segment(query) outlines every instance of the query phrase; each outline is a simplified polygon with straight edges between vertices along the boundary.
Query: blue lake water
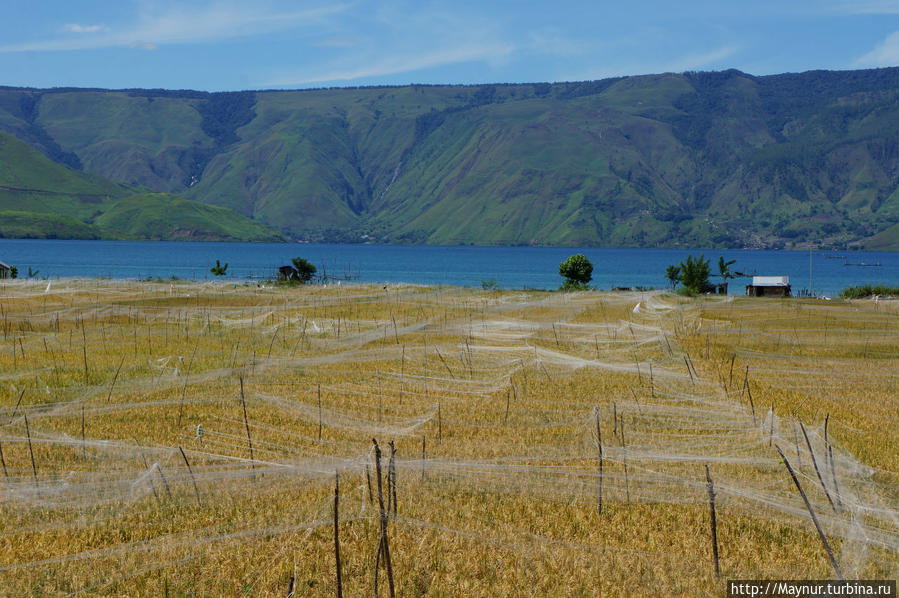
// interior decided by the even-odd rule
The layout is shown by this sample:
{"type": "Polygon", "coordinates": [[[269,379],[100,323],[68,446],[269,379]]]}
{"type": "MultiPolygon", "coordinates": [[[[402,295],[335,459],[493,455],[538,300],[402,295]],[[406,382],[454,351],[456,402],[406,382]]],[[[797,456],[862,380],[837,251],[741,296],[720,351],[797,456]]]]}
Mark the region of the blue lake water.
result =
{"type": "MultiPolygon", "coordinates": [[[[834,296],[844,287],[869,283],[899,286],[899,253],[849,252],[811,252],[791,251],[672,249],[624,249],[513,247],[349,245],[333,244],[278,244],[40,240],[0,239],[0,261],[18,266],[21,278],[32,268],[43,278],[80,276],[122,278],[175,277],[200,280],[214,278],[208,270],[218,259],[229,264],[227,278],[238,280],[270,278],[280,265],[289,264],[292,257],[302,256],[332,276],[349,277],[360,282],[402,282],[480,287],[482,281],[495,279],[502,288],[555,289],[561,282],[557,266],[569,255],[582,252],[594,263],[593,284],[596,288],[629,287],[666,288],[665,267],[683,261],[688,254],[704,254],[711,262],[712,273],[717,272],[718,257],[737,260],[731,269],[749,274],[789,276],[794,294],[811,287],[819,294],[834,296]]],[[[730,294],[743,294],[747,278],[730,281],[730,294]]]]}

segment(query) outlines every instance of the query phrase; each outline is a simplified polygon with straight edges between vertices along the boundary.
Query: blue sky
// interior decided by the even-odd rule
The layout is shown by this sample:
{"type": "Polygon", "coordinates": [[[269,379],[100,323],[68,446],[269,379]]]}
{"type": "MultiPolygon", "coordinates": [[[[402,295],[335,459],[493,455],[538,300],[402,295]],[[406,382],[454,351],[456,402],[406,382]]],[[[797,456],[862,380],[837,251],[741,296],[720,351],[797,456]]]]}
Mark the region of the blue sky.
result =
{"type": "Polygon", "coordinates": [[[832,0],[602,1],[558,0],[551,2],[457,0],[453,2],[336,0],[330,2],[265,0],[3,0],[0,4],[0,85],[43,87],[74,86],[78,87],[199,89],[209,91],[421,83],[436,84],[589,80],[621,75],[735,68],[758,75],[819,69],[849,69],[899,65],[899,0],[832,0]]]}

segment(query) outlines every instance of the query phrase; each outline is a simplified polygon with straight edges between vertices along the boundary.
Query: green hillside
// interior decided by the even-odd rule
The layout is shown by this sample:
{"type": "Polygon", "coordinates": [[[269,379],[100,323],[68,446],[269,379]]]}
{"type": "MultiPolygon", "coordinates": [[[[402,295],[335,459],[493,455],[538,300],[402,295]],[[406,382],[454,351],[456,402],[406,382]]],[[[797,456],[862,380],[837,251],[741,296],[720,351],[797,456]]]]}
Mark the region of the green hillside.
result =
{"type": "MultiPolygon", "coordinates": [[[[575,83],[461,86],[431,86],[223,93],[154,90],[0,89],[0,127],[32,145],[49,158],[122,183],[181,195],[198,203],[225,207],[292,237],[314,240],[438,243],[646,246],[896,248],[899,202],[899,68],[840,72],[815,72],[758,77],[739,72],[666,74],[575,83]]],[[[152,237],[158,226],[173,235],[161,222],[134,233],[152,237]]],[[[59,212],[83,219],[83,212],[59,212]]]]}
{"type": "Polygon", "coordinates": [[[53,161],[33,147],[8,134],[0,132],[0,236],[18,238],[201,240],[279,241],[282,237],[260,223],[252,221],[224,208],[189,201],[177,196],[159,193],[136,193],[137,189],[107,180],[97,175],[77,171],[53,161]]]}
{"type": "Polygon", "coordinates": [[[155,240],[213,241],[228,240],[247,240],[265,242],[283,242],[283,237],[261,224],[243,217],[225,208],[202,204],[184,199],[178,196],[166,194],[146,193],[132,196],[117,202],[95,219],[96,225],[103,229],[119,231],[129,238],[155,240]]]}

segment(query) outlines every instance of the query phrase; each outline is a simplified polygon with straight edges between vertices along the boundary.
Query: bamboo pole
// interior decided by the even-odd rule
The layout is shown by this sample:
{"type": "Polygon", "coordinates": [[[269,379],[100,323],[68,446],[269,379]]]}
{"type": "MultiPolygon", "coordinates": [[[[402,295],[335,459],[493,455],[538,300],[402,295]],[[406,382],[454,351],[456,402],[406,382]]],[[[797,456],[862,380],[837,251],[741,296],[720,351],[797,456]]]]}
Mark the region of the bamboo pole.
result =
{"type": "Polygon", "coordinates": [[[244,381],[243,376],[239,376],[240,386],[240,397],[242,405],[245,427],[247,435],[249,448],[251,466],[251,470],[253,470],[253,479],[255,483],[255,463],[252,440],[249,426],[244,390],[244,381]]]}
{"type": "Polygon", "coordinates": [[[335,470],[334,508],[333,518],[334,532],[334,548],[336,568],[336,594],[337,598],[342,598],[342,581],[339,536],[339,474],[335,470]]]}
{"type": "Polygon", "coordinates": [[[779,446],[775,446],[790,474],[800,494],[811,517],[823,546],[830,560],[831,564],[839,579],[844,580],[843,575],[835,559],[828,542],[821,528],[817,518],[801,485],[792,467],[779,446]]]}
{"type": "Polygon", "coordinates": [[[720,576],[719,557],[717,534],[717,524],[715,504],[715,495],[713,483],[711,478],[708,463],[705,468],[710,511],[710,522],[711,530],[714,568],[716,577],[720,576]]]}
{"type": "Polygon", "coordinates": [[[388,579],[389,594],[390,598],[395,598],[395,593],[392,568],[390,556],[388,534],[387,536],[388,514],[384,502],[382,481],[381,458],[381,451],[376,439],[372,438],[374,446],[375,456],[377,489],[378,493],[380,530],[379,546],[375,564],[375,572],[374,593],[377,597],[377,576],[379,563],[382,555],[385,563],[388,579]]]}
{"type": "Polygon", "coordinates": [[[836,513],[836,508],[828,490],[822,478],[812,446],[801,418],[797,418],[808,448],[816,474],[823,490],[834,512],[836,513]]]}
{"type": "Polygon", "coordinates": [[[597,498],[597,512],[600,516],[602,513],[603,501],[603,452],[601,434],[599,406],[594,407],[594,415],[597,437],[598,459],[598,475],[597,498]]]}
{"type": "Polygon", "coordinates": [[[188,469],[194,488],[198,506],[201,504],[199,492],[193,472],[187,457],[182,447],[178,446],[179,450],[188,469]]]}

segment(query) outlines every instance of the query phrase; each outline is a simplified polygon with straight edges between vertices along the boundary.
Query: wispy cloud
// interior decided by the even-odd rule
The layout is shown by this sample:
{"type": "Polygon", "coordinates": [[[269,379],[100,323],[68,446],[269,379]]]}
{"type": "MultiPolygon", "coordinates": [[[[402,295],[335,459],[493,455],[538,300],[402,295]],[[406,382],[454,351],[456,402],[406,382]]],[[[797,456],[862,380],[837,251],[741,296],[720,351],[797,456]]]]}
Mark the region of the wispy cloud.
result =
{"type": "Polygon", "coordinates": [[[855,62],[855,66],[864,67],[875,67],[894,66],[899,65],[899,30],[888,36],[870,52],[861,57],[855,62]]]}
{"type": "Polygon", "coordinates": [[[899,0],[859,0],[855,1],[840,2],[837,7],[838,11],[845,14],[866,15],[890,15],[899,14],[899,0]]]}
{"type": "Polygon", "coordinates": [[[706,52],[692,53],[682,56],[662,67],[659,72],[681,72],[695,70],[713,66],[721,62],[730,57],[737,52],[738,48],[736,45],[728,45],[722,47],[716,48],[706,52]]]}
{"type": "Polygon", "coordinates": [[[63,29],[68,32],[81,34],[96,33],[108,30],[106,27],[96,24],[92,25],[70,24],[66,24],[63,29]]]}
{"type": "Polygon", "coordinates": [[[661,60],[652,62],[609,62],[596,69],[569,73],[556,79],[568,81],[591,80],[614,77],[645,74],[676,73],[707,68],[714,68],[740,50],[738,45],[728,45],[706,51],[686,54],[668,61],[661,60]]]}
{"type": "Polygon", "coordinates": [[[67,51],[114,47],[131,47],[154,48],[160,45],[175,44],[194,44],[260,34],[307,25],[312,25],[327,17],[345,11],[348,5],[338,4],[297,11],[262,11],[256,5],[251,9],[228,3],[212,3],[204,6],[187,8],[175,7],[162,12],[144,14],[139,16],[134,23],[114,28],[95,25],[66,25],[65,31],[79,35],[40,40],[0,46],[0,52],[47,51],[67,51]],[[85,36],[84,32],[96,35],[85,36]]]}
{"type": "Polygon", "coordinates": [[[501,62],[515,50],[515,46],[508,43],[498,42],[494,43],[461,46],[420,53],[405,53],[380,57],[358,65],[334,68],[316,72],[296,72],[273,78],[263,83],[264,87],[278,87],[303,86],[334,82],[343,82],[380,77],[404,73],[408,73],[430,68],[468,62],[485,62],[492,63],[501,62]]]}

